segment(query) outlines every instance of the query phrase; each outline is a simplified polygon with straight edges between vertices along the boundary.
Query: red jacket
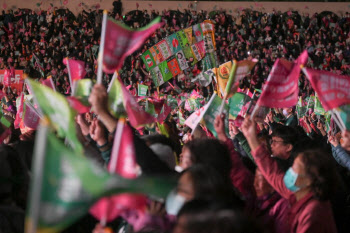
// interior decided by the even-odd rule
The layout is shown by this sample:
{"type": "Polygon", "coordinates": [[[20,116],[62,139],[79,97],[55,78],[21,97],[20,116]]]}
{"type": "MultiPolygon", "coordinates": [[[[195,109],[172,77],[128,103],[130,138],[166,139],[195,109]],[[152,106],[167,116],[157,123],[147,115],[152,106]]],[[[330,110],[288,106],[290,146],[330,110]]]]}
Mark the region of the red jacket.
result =
{"type": "Polygon", "coordinates": [[[330,202],[328,201],[318,201],[311,192],[297,202],[294,193],[287,189],[283,180],[285,173],[278,166],[276,161],[271,158],[265,146],[262,145],[255,150],[250,152],[254,158],[257,165],[267,181],[271,184],[274,189],[281,194],[281,196],[289,200],[291,207],[291,213],[288,220],[291,228],[291,232],[300,233],[308,232],[311,233],[333,233],[337,232],[335,223],[330,202]]]}

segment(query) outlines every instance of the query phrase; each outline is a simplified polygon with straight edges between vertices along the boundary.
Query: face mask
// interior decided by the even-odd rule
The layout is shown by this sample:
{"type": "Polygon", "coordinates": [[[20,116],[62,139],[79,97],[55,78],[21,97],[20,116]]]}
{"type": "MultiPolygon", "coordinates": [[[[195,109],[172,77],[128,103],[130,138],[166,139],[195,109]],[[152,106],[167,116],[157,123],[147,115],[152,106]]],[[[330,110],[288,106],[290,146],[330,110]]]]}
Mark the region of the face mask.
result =
{"type": "Polygon", "coordinates": [[[298,174],[294,172],[294,171],[291,166],[287,171],[284,176],[284,183],[287,189],[288,189],[293,192],[295,192],[299,190],[301,188],[295,185],[295,184],[298,177],[298,174]]]}
{"type": "Polygon", "coordinates": [[[284,116],[288,116],[290,114],[286,111],[288,110],[283,109],[283,114],[284,116]]]}
{"type": "Polygon", "coordinates": [[[170,215],[177,215],[180,209],[181,209],[185,202],[186,201],[184,197],[178,194],[177,194],[175,190],[171,191],[173,192],[170,192],[166,200],[165,206],[166,212],[170,215]]]}

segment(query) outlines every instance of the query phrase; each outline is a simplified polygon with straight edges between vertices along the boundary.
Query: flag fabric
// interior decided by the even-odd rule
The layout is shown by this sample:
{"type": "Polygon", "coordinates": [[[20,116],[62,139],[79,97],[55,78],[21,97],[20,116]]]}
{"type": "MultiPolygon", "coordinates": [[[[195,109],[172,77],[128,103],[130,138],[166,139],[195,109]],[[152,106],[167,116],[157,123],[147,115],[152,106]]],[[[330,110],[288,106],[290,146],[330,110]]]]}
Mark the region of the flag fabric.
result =
{"type": "Polygon", "coordinates": [[[144,27],[137,30],[132,30],[126,26],[109,18],[106,24],[106,29],[104,51],[103,50],[104,56],[98,59],[103,59],[103,68],[104,72],[108,73],[112,73],[121,68],[123,64],[125,58],[135,52],[144,42],[144,41],[160,27],[161,27],[162,23],[160,23],[160,17],[157,17],[148,25],[144,27]]]}
{"type": "Polygon", "coordinates": [[[153,103],[147,99],[145,103],[145,111],[154,117],[157,117],[158,114],[156,112],[155,107],[153,103]]]}
{"type": "Polygon", "coordinates": [[[340,118],[344,124],[347,130],[350,130],[350,105],[343,105],[336,109],[339,113],[340,118]]]}
{"type": "Polygon", "coordinates": [[[66,98],[68,102],[72,109],[73,108],[78,114],[82,114],[85,113],[90,112],[90,107],[85,106],[87,105],[82,104],[82,102],[80,100],[73,96],[70,96],[66,97],[66,98]]]}
{"type": "Polygon", "coordinates": [[[65,58],[64,60],[63,58],[63,63],[69,68],[68,70],[71,84],[72,88],[75,81],[83,79],[86,74],[85,66],[85,62],[78,60],[71,59],[67,58],[65,58]]]}
{"type": "Polygon", "coordinates": [[[306,65],[308,56],[306,49],[296,60],[294,63],[288,61],[283,59],[277,59],[270,73],[267,81],[257,102],[257,106],[262,106],[274,108],[275,107],[280,108],[291,107],[297,104],[298,98],[298,82],[301,69],[301,65],[306,65]]]}
{"type": "Polygon", "coordinates": [[[138,128],[144,125],[153,123],[155,120],[155,118],[143,110],[134,97],[132,96],[119,79],[115,79],[111,85],[110,92],[108,93],[109,99],[109,107],[113,115],[117,116],[127,115],[130,123],[134,128],[138,128]]]}
{"type": "Polygon", "coordinates": [[[184,125],[185,123],[185,119],[183,114],[181,110],[179,110],[178,113],[178,117],[179,123],[180,125],[184,125]]]}
{"type": "MultiPolygon", "coordinates": [[[[203,118],[205,125],[213,134],[216,138],[217,136],[217,134],[214,127],[214,123],[215,119],[218,115],[220,112],[220,107],[222,103],[223,100],[220,97],[216,96],[215,97],[208,107],[207,111],[204,113],[203,118]]],[[[225,121],[225,130],[227,135],[229,134],[228,127],[228,119],[226,116],[225,121]]],[[[227,117],[228,113],[228,108],[227,104],[224,104],[224,108],[222,113],[224,113],[227,117]]]]}
{"type": "Polygon", "coordinates": [[[157,197],[165,197],[170,190],[174,187],[174,183],[171,179],[167,179],[158,177],[142,177],[131,180],[126,179],[114,174],[110,174],[94,162],[70,150],[50,132],[43,137],[39,130],[36,141],[34,160],[33,164],[34,172],[30,190],[30,198],[28,202],[29,208],[26,218],[26,233],[33,224],[33,220],[38,218],[37,225],[37,232],[59,232],[87,213],[91,205],[100,198],[108,195],[127,192],[134,193],[141,193],[153,195],[157,197]],[[38,212],[37,216],[34,214],[36,209],[38,212]],[[43,149],[42,153],[38,153],[43,149]]]}
{"type": "Polygon", "coordinates": [[[24,93],[22,92],[20,97],[17,99],[19,100],[18,105],[16,100],[16,106],[17,110],[16,117],[14,123],[14,125],[15,129],[19,128],[23,118],[23,113],[24,97],[24,93]]]}
{"type": "Polygon", "coordinates": [[[35,97],[35,99],[43,115],[47,116],[57,132],[59,137],[66,137],[74,150],[81,151],[83,150],[83,148],[77,137],[74,118],[76,114],[74,110],[70,107],[65,97],[49,88],[34,81],[29,79],[26,79],[35,97]]]}
{"type": "Polygon", "coordinates": [[[27,127],[32,129],[36,129],[38,127],[41,116],[31,103],[29,101],[25,101],[24,103],[23,120],[23,124],[27,127]]]}
{"type": "Polygon", "coordinates": [[[302,69],[310,81],[312,87],[318,95],[319,100],[320,100],[325,111],[328,111],[343,105],[350,104],[350,77],[348,76],[338,75],[331,72],[326,71],[316,70],[306,68],[302,69]]]}
{"type": "Polygon", "coordinates": [[[41,85],[42,84],[50,88],[55,91],[56,91],[56,89],[53,81],[51,76],[48,77],[44,80],[41,81],[41,85]]]}
{"type": "Polygon", "coordinates": [[[315,96],[315,100],[314,109],[314,113],[317,115],[324,115],[325,113],[325,112],[324,108],[323,108],[321,103],[318,97],[317,96],[316,94],[315,96]]]}
{"type": "Polygon", "coordinates": [[[147,96],[148,86],[146,85],[138,84],[138,96],[147,96]]]}
{"type": "Polygon", "coordinates": [[[228,80],[230,71],[232,67],[232,61],[229,61],[219,66],[216,73],[218,75],[216,75],[218,87],[218,92],[220,96],[224,96],[224,94],[228,80]]]}
{"type": "Polygon", "coordinates": [[[171,108],[170,106],[165,103],[164,102],[162,109],[157,118],[157,122],[162,124],[170,113],[172,109],[171,108]]]}
{"type": "MultiPolygon", "coordinates": [[[[229,119],[233,119],[233,120],[237,117],[239,113],[242,109],[244,105],[247,101],[247,96],[243,93],[236,92],[231,98],[230,97],[228,101],[229,111],[229,119]]],[[[250,99],[249,96],[248,98],[250,99]]]]}
{"type": "Polygon", "coordinates": [[[197,126],[202,120],[204,115],[208,109],[211,103],[216,99],[217,95],[214,93],[208,103],[204,106],[199,109],[193,113],[186,119],[184,123],[193,130],[197,127],[197,126]]]}
{"type": "Polygon", "coordinates": [[[201,72],[198,76],[199,79],[198,80],[200,85],[204,87],[207,87],[212,81],[212,75],[210,75],[210,73],[205,72],[201,72]]]}
{"type": "Polygon", "coordinates": [[[90,104],[88,101],[88,99],[89,97],[94,84],[93,83],[91,79],[83,79],[75,81],[74,88],[72,95],[73,96],[86,106],[90,106],[90,104]]]}
{"type": "Polygon", "coordinates": [[[302,97],[299,97],[298,104],[297,102],[296,109],[298,118],[302,118],[305,114],[306,110],[306,106],[303,105],[302,97]]]}

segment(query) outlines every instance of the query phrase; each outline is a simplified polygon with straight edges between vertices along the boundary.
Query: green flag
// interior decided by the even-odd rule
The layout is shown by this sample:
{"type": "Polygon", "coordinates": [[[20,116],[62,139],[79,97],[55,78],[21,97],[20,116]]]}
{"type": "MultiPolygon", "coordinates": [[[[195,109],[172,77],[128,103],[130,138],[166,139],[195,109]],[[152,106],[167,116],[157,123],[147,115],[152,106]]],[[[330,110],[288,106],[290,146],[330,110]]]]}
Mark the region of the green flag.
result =
{"type": "Polygon", "coordinates": [[[230,98],[229,99],[229,119],[235,119],[238,115],[244,105],[245,100],[246,96],[244,93],[236,93],[230,98]]]}
{"type": "Polygon", "coordinates": [[[88,98],[89,98],[93,85],[93,83],[91,79],[82,79],[74,82],[74,86],[73,95],[75,97],[82,102],[85,106],[89,106],[88,98]]]}
{"type": "Polygon", "coordinates": [[[64,96],[54,91],[50,88],[40,84],[39,83],[29,79],[27,79],[30,86],[33,92],[38,105],[44,116],[47,116],[55,129],[59,137],[66,137],[73,149],[79,151],[79,152],[83,151],[82,145],[78,139],[74,119],[76,112],[72,109],[64,96]]]}
{"type": "Polygon", "coordinates": [[[148,86],[140,84],[138,84],[138,96],[147,96],[148,86]]]}
{"type": "Polygon", "coordinates": [[[46,128],[41,127],[36,138],[35,153],[33,161],[34,172],[30,192],[29,207],[26,218],[26,229],[28,233],[31,227],[36,225],[36,232],[45,233],[59,232],[88,212],[90,207],[101,197],[120,193],[142,193],[151,195],[160,198],[164,198],[170,190],[174,188],[175,183],[170,176],[166,178],[146,177],[141,177],[134,179],[125,179],[117,175],[109,173],[93,161],[78,155],[74,152],[65,147],[63,143],[59,140],[46,128]],[[47,133],[43,134],[44,128],[47,133]]]}
{"type": "Polygon", "coordinates": [[[350,130],[350,105],[344,105],[340,107],[337,110],[339,111],[340,117],[343,122],[344,123],[347,130],[350,130]]]}
{"type": "Polygon", "coordinates": [[[123,96],[121,87],[120,83],[115,80],[117,79],[113,79],[110,85],[108,96],[108,107],[111,114],[116,117],[125,116],[127,116],[126,115],[123,103],[123,96]]]}
{"type": "Polygon", "coordinates": [[[306,110],[306,106],[303,106],[302,98],[300,96],[298,102],[296,106],[297,114],[299,119],[302,118],[305,114],[306,110]]]}
{"type": "Polygon", "coordinates": [[[184,125],[185,123],[185,119],[182,112],[179,110],[178,113],[178,117],[180,125],[184,125]]]}
{"type": "Polygon", "coordinates": [[[157,113],[156,113],[154,104],[147,100],[146,99],[145,107],[145,111],[151,115],[155,117],[157,117],[157,113]]]}
{"type": "Polygon", "coordinates": [[[321,103],[318,97],[317,98],[317,94],[315,97],[314,110],[315,114],[318,115],[324,115],[325,113],[325,112],[324,108],[323,108],[321,103]]]}
{"type": "MultiPolygon", "coordinates": [[[[205,124],[206,127],[212,132],[215,137],[217,137],[217,134],[214,128],[214,122],[216,117],[219,113],[220,108],[222,101],[221,97],[215,96],[214,100],[213,100],[205,113],[203,117],[205,124]]],[[[227,136],[229,134],[228,127],[228,117],[226,117],[225,120],[225,128],[227,136]]],[[[223,113],[227,116],[228,111],[228,107],[226,103],[224,106],[223,113]]]]}

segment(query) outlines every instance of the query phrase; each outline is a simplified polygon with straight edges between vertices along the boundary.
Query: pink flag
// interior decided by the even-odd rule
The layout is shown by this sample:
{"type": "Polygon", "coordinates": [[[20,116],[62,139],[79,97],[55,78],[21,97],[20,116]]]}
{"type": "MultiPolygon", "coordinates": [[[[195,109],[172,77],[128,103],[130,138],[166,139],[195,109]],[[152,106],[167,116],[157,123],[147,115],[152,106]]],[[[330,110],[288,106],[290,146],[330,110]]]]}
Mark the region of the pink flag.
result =
{"type": "Polygon", "coordinates": [[[86,74],[85,66],[85,62],[79,60],[75,60],[66,58],[64,60],[63,58],[63,63],[68,66],[69,64],[69,72],[70,78],[72,83],[71,84],[78,80],[83,79],[86,74]],[[68,65],[67,63],[68,60],[68,65]]]}
{"type": "Polygon", "coordinates": [[[25,107],[25,112],[23,121],[25,126],[29,128],[36,129],[39,123],[40,119],[40,117],[36,110],[30,104],[26,103],[25,102],[26,109],[25,107]]]}
{"type": "Polygon", "coordinates": [[[80,114],[86,113],[90,111],[90,107],[88,107],[84,105],[76,98],[72,96],[68,96],[70,97],[66,97],[68,102],[70,106],[74,109],[80,114]]]}
{"type": "Polygon", "coordinates": [[[158,17],[145,27],[138,30],[132,30],[123,25],[120,24],[111,19],[108,19],[106,25],[104,52],[103,59],[103,68],[104,72],[109,73],[114,73],[116,70],[121,68],[123,64],[125,58],[136,51],[143,44],[145,40],[159,28],[163,24],[159,22],[161,17],[158,17]]]}
{"type": "Polygon", "coordinates": [[[190,98],[194,98],[195,99],[199,98],[203,98],[201,95],[200,96],[196,90],[193,90],[190,96],[190,98]]]}
{"type": "Polygon", "coordinates": [[[309,80],[310,80],[312,86],[318,95],[319,100],[320,100],[323,107],[326,111],[333,109],[346,104],[350,104],[350,77],[348,76],[338,75],[331,72],[326,71],[316,70],[306,68],[305,71],[309,80]]]}
{"type": "Polygon", "coordinates": [[[41,81],[41,85],[42,84],[50,88],[55,91],[56,91],[55,86],[53,82],[52,78],[47,77],[49,78],[46,79],[41,81]]]}
{"type": "Polygon", "coordinates": [[[16,115],[16,120],[15,118],[14,125],[15,129],[19,128],[23,117],[23,109],[24,99],[24,95],[25,94],[21,93],[19,106],[18,107],[16,115]]]}
{"type": "Polygon", "coordinates": [[[4,86],[10,86],[11,82],[11,73],[10,69],[5,69],[3,83],[4,86]]]}
{"type": "Polygon", "coordinates": [[[304,51],[298,58],[294,63],[288,61],[283,59],[277,59],[270,73],[267,81],[258,100],[257,105],[260,106],[270,107],[274,108],[275,107],[279,108],[290,107],[296,105],[298,96],[298,81],[301,69],[299,65],[306,65],[308,56],[307,51],[304,51]]]}
{"type": "Polygon", "coordinates": [[[166,103],[164,103],[161,113],[159,114],[157,118],[157,123],[158,121],[161,125],[170,113],[172,109],[171,109],[170,105],[169,107],[166,103]]]}
{"type": "Polygon", "coordinates": [[[126,111],[131,125],[135,128],[137,128],[143,125],[149,124],[155,122],[155,118],[143,110],[136,100],[135,97],[132,96],[119,79],[115,80],[120,83],[123,95],[123,99],[124,107],[126,111]]]}

